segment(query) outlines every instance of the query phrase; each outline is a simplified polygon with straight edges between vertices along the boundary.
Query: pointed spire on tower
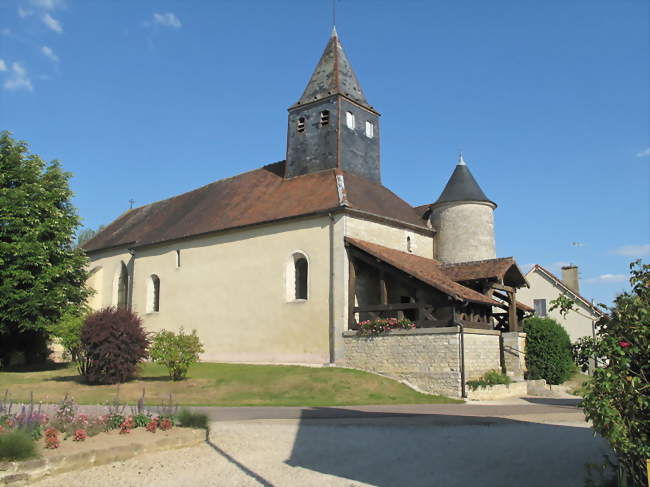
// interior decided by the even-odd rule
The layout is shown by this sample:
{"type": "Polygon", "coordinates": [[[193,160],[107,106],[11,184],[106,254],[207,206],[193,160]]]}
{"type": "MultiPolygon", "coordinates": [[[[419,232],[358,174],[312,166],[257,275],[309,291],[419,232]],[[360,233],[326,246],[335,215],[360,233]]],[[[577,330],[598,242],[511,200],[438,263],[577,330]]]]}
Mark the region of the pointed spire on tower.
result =
{"type": "Polygon", "coordinates": [[[484,193],[471,173],[461,151],[458,162],[448,182],[440,196],[434,205],[442,203],[462,201],[470,201],[487,202],[497,206],[484,193]]]}
{"type": "Polygon", "coordinates": [[[374,110],[368,103],[341,44],[336,28],[333,27],[330,39],[299,101],[290,108],[293,108],[317,101],[329,96],[337,94],[342,95],[368,109],[374,110]]]}

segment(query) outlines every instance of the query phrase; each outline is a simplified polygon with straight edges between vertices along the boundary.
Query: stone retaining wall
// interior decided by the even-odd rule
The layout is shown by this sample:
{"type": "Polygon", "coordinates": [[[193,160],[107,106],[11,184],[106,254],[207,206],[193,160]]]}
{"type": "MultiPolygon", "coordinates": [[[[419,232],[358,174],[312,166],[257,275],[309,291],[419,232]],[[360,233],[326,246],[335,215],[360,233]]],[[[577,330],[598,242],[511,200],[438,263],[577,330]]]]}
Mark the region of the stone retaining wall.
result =
{"type": "Polygon", "coordinates": [[[518,332],[507,332],[502,334],[504,349],[504,358],[507,372],[516,380],[523,380],[524,374],[526,370],[525,357],[526,337],[526,333],[518,332]]]}
{"type": "MultiPolygon", "coordinates": [[[[344,358],[339,365],[373,372],[406,382],[425,392],[456,397],[461,397],[460,352],[458,327],[445,327],[443,328],[422,328],[411,330],[394,330],[387,334],[374,337],[358,337],[355,331],[343,332],[344,358]]],[[[476,378],[491,369],[500,369],[499,346],[499,332],[491,330],[466,329],[464,335],[466,380],[476,378]]]]}

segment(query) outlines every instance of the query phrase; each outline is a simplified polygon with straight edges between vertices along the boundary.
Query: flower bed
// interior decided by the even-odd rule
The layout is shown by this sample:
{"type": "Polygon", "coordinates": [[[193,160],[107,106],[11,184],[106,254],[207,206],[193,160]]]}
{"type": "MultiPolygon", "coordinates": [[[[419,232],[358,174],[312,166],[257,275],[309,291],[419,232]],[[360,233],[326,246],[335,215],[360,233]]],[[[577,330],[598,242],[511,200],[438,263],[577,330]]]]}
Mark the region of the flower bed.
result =
{"type": "Polygon", "coordinates": [[[393,329],[415,329],[417,325],[408,319],[386,318],[384,319],[368,320],[359,322],[358,335],[361,336],[376,336],[387,333],[393,329]]]}

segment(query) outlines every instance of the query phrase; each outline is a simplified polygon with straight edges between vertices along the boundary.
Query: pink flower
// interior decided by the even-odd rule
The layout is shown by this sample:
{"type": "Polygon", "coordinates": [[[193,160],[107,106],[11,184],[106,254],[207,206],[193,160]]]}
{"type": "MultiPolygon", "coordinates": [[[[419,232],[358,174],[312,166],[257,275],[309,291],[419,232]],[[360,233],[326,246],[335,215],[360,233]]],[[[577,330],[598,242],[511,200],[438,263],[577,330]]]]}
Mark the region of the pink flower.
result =
{"type": "Polygon", "coordinates": [[[631,343],[623,340],[622,340],[617,343],[623,348],[627,348],[631,346],[631,343]]]}

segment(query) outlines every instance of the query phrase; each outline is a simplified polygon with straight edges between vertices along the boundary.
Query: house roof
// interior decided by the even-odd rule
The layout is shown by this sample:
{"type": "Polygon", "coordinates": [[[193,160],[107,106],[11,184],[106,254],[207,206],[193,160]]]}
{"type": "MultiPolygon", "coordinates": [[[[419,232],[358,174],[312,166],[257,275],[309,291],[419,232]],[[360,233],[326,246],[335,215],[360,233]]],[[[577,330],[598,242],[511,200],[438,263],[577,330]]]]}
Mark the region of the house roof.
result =
{"type": "Polygon", "coordinates": [[[591,303],[591,302],[582,296],[571,289],[559,278],[547,269],[542,266],[536,263],[533,267],[526,275],[527,276],[534,272],[538,272],[544,275],[548,278],[555,282],[556,285],[564,290],[565,292],[574,296],[580,301],[588,308],[596,314],[600,316],[604,316],[606,314],[591,303]]]}
{"type": "Polygon", "coordinates": [[[123,245],[135,247],[239,227],[332,210],[345,207],[416,226],[428,231],[418,215],[409,204],[383,186],[356,175],[337,169],[327,170],[289,179],[284,178],[285,161],[281,161],[240,175],[217,181],[192,191],[164,200],[127,211],[82,246],[87,252],[123,245]],[[340,198],[336,179],[337,175],[343,178],[343,190],[340,198]]]}
{"type": "Polygon", "coordinates": [[[458,162],[448,182],[440,196],[434,205],[450,202],[461,201],[474,201],[487,202],[497,206],[493,201],[489,200],[471,173],[461,154],[458,162]]]}
{"type": "Polygon", "coordinates": [[[349,61],[344,51],[335,28],[334,28],[324,51],[299,101],[293,107],[304,105],[336,94],[340,94],[369,109],[374,110],[368,103],[349,61]]]}
{"type": "Polygon", "coordinates": [[[489,297],[455,282],[447,275],[438,261],[393,249],[365,241],[346,237],[346,242],[363,251],[412,276],[436,289],[457,299],[495,306],[501,303],[489,297]]]}
{"type": "Polygon", "coordinates": [[[444,264],[443,269],[447,275],[451,277],[454,281],[466,281],[480,279],[494,278],[508,280],[506,284],[518,287],[528,286],[525,278],[516,263],[513,257],[500,258],[477,261],[456,263],[452,264],[444,264]]]}

